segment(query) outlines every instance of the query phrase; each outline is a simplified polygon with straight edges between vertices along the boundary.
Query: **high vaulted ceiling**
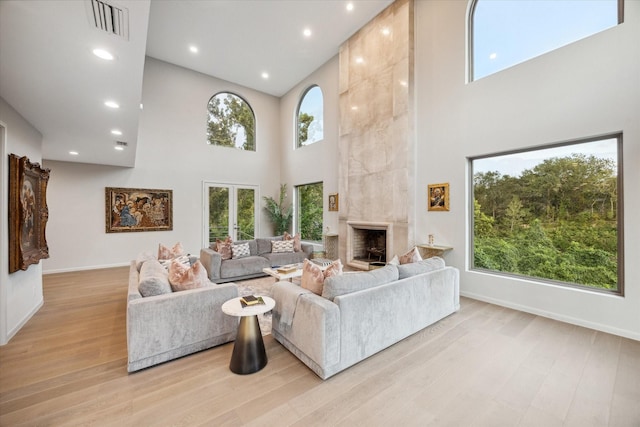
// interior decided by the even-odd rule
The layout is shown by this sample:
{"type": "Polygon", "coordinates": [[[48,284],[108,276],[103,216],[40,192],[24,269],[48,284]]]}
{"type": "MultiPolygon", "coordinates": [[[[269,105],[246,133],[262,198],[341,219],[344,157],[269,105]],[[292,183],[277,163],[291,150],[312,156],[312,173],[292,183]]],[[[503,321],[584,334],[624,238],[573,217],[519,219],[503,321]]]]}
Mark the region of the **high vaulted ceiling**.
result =
{"type": "Polygon", "coordinates": [[[133,167],[135,158],[145,55],[165,61],[276,96],[281,96],[338,52],[339,46],[360,28],[390,4],[393,0],[353,0],[353,10],[347,11],[347,0],[198,0],[194,1],[166,0],[46,0],[42,1],[2,0],[0,4],[0,95],[43,134],[43,159],[133,167]],[[123,19],[122,35],[96,28],[94,10],[101,10],[98,1],[121,10],[123,19]],[[107,61],[93,55],[94,48],[102,48],[112,52],[116,59],[107,61]],[[117,101],[121,108],[111,109],[103,104],[109,100],[117,101]],[[126,144],[124,151],[117,151],[113,147],[126,144]],[[110,134],[113,129],[121,130],[122,135],[110,134]],[[197,54],[189,50],[190,46],[198,47],[197,54]],[[305,29],[312,31],[310,36],[302,35],[305,29]]]}

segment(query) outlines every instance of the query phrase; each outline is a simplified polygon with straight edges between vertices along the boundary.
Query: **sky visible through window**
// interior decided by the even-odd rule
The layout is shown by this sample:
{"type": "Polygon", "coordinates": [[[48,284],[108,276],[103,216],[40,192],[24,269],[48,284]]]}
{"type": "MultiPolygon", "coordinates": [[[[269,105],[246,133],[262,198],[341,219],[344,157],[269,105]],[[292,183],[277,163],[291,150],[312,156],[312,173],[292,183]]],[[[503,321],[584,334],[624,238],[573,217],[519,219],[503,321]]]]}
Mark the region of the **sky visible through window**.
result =
{"type": "Polygon", "coordinates": [[[477,0],[473,18],[473,81],[481,78],[612,27],[618,24],[617,0],[477,0]]]}
{"type": "Polygon", "coordinates": [[[308,139],[300,145],[308,145],[314,143],[323,139],[323,99],[322,90],[317,85],[307,91],[300,105],[299,114],[306,113],[314,118],[308,129],[308,139]]]}
{"type": "Polygon", "coordinates": [[[609,159],[617,163],[617,138],[608,139],[585,143],[573,144],[545,149],[541,149],[481,159],[475,159],[473,163],[473,173],[482,173],[494,171],[499,171],[501,175],[508,175],[514,177],[519,177],[524,170],[530,170],[547,159],[569,157],[573,154],[581,154],[587,156],[593,156],[605,159],[609,159]]]}

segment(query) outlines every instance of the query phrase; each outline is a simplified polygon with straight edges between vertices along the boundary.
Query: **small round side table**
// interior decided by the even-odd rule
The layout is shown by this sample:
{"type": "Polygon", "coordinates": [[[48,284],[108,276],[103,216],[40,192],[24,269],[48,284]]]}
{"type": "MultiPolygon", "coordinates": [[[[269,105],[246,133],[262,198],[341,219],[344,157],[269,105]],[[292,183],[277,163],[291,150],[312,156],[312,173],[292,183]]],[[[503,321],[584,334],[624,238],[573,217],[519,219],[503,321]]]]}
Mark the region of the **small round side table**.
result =
{"type": "Polygon", "coordinates": [[[221,307],[223,312],[228,315],[240,317],[239,325],[232,355],[229,367],[232,372],[243,375],[257,372],[266,366],[267,362],[267,358],[263,340],[257,316],[259,314],[265,313],[273,309],[275,305],[275,301],[271,297],[261,296],[265,304],[243,307],[240,301],[241,297],[237,297],[225,302],[221,307]]]}

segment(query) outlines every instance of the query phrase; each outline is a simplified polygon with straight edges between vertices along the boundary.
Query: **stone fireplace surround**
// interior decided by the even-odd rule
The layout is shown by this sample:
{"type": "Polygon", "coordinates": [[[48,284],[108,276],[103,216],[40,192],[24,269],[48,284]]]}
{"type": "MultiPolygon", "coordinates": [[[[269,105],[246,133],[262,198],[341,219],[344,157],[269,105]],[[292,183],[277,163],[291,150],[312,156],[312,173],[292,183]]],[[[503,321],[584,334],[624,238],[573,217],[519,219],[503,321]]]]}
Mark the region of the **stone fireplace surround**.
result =
{"type": "MultiPolygon", "coordinates": [[[[393,257],[393,224],[389,222],[352,221],[347,221],[347,226],[346,253],[347,251],[346,262],[347,265],[358,269],[369,270],[369,263],[365,261],[357,260],[354,258],[362,253],[361,242],[358,241],[358,231],[363,230],[367,230],[386,231],[386,246],[385,251],[388,257],[393,257]]],[[[377,261],[377,259],[373,259],[372,261],[377,261]]]]}

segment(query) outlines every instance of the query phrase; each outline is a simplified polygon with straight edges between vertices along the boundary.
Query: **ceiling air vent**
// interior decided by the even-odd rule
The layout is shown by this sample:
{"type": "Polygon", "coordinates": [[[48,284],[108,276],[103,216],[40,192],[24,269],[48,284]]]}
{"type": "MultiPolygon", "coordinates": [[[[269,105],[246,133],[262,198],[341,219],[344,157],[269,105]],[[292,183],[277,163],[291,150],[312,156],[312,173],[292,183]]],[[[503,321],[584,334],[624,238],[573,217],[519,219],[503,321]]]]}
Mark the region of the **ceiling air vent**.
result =
{"type": "Polygon", "coordinates": [[[91,25],[97,29],[123,38],[129,41],[129,24],[128,9],[124,8],[102,0],[89,0],[90,15],[89,17],[91,25]]]}
{"type": "Polygon", "coordinates": [[[116,145],[124,147],[127,147],[128,145],[128,143],[123,141],[116,141],[116,145]]]}

